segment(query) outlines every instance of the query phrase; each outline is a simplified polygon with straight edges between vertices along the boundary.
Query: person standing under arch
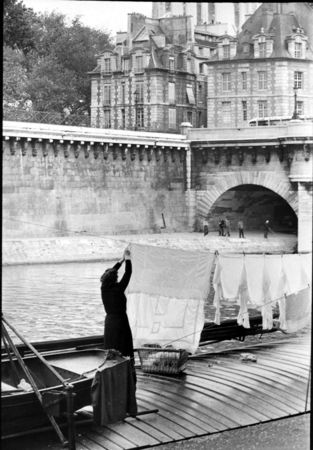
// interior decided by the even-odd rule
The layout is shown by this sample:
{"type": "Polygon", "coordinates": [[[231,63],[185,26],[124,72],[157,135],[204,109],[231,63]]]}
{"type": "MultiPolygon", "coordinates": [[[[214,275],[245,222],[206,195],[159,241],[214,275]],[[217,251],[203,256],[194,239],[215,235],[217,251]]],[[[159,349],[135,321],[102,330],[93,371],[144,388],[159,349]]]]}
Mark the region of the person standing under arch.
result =
{"type": "Polygon", "coordinates": [[[244,225],[242,220],[239,220],[238,222],[238,226],[239,238],[245,238],[244,233],[244,225]]]}

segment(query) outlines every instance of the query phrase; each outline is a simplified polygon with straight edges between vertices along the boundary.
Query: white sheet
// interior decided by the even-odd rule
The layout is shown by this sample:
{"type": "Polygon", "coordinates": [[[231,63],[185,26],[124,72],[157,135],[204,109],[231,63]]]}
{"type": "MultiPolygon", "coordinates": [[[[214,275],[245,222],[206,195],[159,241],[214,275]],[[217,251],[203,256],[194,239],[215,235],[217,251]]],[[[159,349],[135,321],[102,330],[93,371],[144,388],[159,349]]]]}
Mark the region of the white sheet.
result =
{"type": "Polygon", "coordinates": [[[312,292],[310,287],[306,287],[295,294],[288,295],[286,298],[286,332],[296,332],[301,329],[308,325],[311,321],[311,314],[312,292]]]}
{"type": "Polygon", "coordinates": [[[155,343],[163,346],[171,344],[175,348],[182,348],[194,354],[199,344],[200,335],[204,325],[204,302],[208,297],[210,286],[210,276],[214,255],[208,252],[188,251],[135,244],[131,244],[131,248],[133,272],[127,294],[127,308],[130,325],[132,330],[135,348],[147,344],[155,343]]]}

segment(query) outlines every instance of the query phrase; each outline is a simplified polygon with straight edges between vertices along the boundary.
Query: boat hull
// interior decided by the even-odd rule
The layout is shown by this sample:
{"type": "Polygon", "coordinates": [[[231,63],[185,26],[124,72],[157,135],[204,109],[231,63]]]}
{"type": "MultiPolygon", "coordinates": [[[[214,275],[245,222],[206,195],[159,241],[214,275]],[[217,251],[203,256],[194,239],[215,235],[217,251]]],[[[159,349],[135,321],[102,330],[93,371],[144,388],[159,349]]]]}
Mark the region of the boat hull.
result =
{"type": "MultiPolygon", "coordinates": [[[[24,361],[37,384],[44,403],[45,410],[34,391],[26,392],[18,389],[2,390],[1,401],[1,420],[2,438],[6,438],[22,432],[42,427],[51,424],[45,411],[64,422],[67,410],[66,390],[63,385],[56,381],[52,374],[48,373],[48,369],[39,365],[40,361],[32,357],[25,357],[24,361]]],[[[73,412],[91,403],[91,387],[95,371],[105,360],[106,351],[100,349],[79,351],[58,351],[57,354],[43,355],[60,374],[69,381],[72,387],[73,399],[73,412]],[[76,369],[81,365],[80,373],[76,369]],[[94,365],[93,369],[89,368],[94,365]],[[73,370],[69,370],[72,366],[73,370]]],[[[11,362],[2,360],[2,380],[6,386],[14,386],[14,381],[12,377],[11,362]]],[[[19,376],[23,375],[21,370],[19,376]]]]}

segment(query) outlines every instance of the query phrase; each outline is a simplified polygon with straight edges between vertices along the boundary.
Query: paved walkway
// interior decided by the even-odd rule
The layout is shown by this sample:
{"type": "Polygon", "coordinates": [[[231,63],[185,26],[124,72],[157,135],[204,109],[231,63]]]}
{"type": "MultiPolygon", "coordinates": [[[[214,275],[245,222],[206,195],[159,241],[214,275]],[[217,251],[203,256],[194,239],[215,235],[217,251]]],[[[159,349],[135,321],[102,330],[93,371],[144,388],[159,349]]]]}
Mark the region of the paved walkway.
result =
{"type": "Polygon", "coordinates": [[[236,235],[229,237],[220,237],[212,233],[206,236],[201,233],[162,233],[153,234],[143,234],[104,236],[77,236],[23,239],[4,240],[2,246],[2,265],[82,261],[113,260],[120,258],[125,247],[131,242],[191,250],[194,249],[225,252],[285,252],[291,253],[295,250],[297,242],[297,236],[289,234],[279,234],[271,235],[266,240],[261,233],[247,231],[245,239],[239,239],[236,235]]]}

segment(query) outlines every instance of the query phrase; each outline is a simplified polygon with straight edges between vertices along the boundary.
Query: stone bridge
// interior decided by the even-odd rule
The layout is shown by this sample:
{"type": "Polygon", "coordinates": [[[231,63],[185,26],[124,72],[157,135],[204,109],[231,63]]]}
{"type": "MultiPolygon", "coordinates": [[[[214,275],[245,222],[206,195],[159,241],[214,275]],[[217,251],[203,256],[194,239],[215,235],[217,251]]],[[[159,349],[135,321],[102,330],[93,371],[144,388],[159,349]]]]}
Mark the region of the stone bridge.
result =
{"type": "Polygon", "coordinates": [[[312,206],[312,159],[313,123],[291,123],[287,126],[279,127],[210,130],[206,129],[189,129],[186,123],[181,135],[23,123],[19,122],[3,122],[3,200],[4,238],[12,238],[66,235],[72,233],[105,234],[159,232],[165,225],[168,231],[201,231],[205,219],[213,231],[219,217],[227,215],[234,224],[240,217],[250,229],[259,229],[267,216],[278,227],[286,227],[298,233],[298,251],[306,251],[311,248],[312,206]]]}

